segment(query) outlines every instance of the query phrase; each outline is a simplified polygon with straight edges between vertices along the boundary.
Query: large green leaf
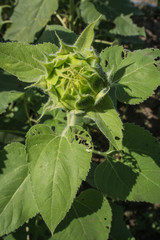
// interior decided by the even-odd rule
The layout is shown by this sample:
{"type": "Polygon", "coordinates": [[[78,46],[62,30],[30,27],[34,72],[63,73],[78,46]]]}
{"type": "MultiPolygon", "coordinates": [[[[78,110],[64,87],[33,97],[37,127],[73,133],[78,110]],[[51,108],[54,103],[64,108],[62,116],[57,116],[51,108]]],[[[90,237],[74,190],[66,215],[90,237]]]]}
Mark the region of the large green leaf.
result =
{"type": "Polygon", "coordinates": [[[109,96],[107,94],[94,110],[87,113],[87,116],[93,120],[101,131],[110,142],[115,148],[120,150],[122,147],[122,132],[123,128],[122,123],[117,112],[114,107],[112,102],[109,96]]]}
{"type": "Polygon", "coordinates": [[[38,125],[33,127],[32,127],[27,136],[27,150],[29,158],[31,178],[34,195],[40,212],[51,232],[53,232],[55,228],[64,217],[71,206],[77,191],[82,181],[86,177],[90,167],[91,153],[92,148],[89,135],[82,128],[70,128],[57,137],[48,126],[42,125],[38,125]]]}
{"type": "Polygon", "coordinates": [[[112,87],[116,88],[116,95],[119,101],[129,104],[137,104],[143,101],[153,94],[155,89],[157,88],[160,83],[160,72],[157,67],[159,60],[160,52],[159,50],[147,49],[130,52],[123,50],[122,51],[122,47],[115,46],[115,47],[106,48],[101,54],[101,58],[102,60],[101,64],[108,77],[108,79],[112,87]]]}
{"type": "Polygon", "coordinates": [[[110,31],[112,33],[117,35],[130,36],[134,36],[138,35],[145,36],[145,32],[144,27],[139,27],[135,24],[133,22],[130,17],[132,15],[124,15],[122,14],[119,16],[114,20],[115,28],[110,31]]]}
{"type": "Polygon", "coordinates": [[[12,24],[10,28],[8,28],[4,36],[6,40],[8,39],[13,41],[17,41],[30,43],[34,41],[35,34],[43,28],[47,23],[50,19],[51,15],[57,10],[58,6],[58,1],[56,0],[27,0],[19,0],[17,5],[14,10],[13,14],[11,17],[12,24]]]}
{"type": "Polygon", "coordinates": [[[101,14],[102,13],[98,12],[94,4],[95,3],[93,3],[89,0],[83,0],[80,5],[81,15],[84,21],[88,24],[89,24],[96,20],[101,14]]]}
{"type": "Polygon", "coordinates": [[[114,198],[118,198],[123,200],[138,201],[144,201],[154,203],[160,202],[160,161],[159,157],[160,151],[160,145],[158,141],[147,131],[140,127],[132,124],[125,124],[125,128],[123,146],[123,152],[122,156],[117,156],[116,160],[116,155],[112,157],[105,161],[96,168],[95,177],[96,186],[109,196],[114,198]]]}
{"type": "Polygon", "coordinates": [[[17,43],[0,43],[0,67],[4,69],[6,71],[18,77],[21,81],[28,82],[34,82],[39,80],[45,76],[47,76],[47,72],[45,68],[40,64],[40,61],[46,61],[46,55],[50,54],[54,54],[57,50],[58,49],[56,46],[49,43],[47,45],[46,43],[38,45],[33,45],[17,43]]]}
{"type": "Polygon", "coordinates": [[[112,214],[110,206],[107,200],[101,193],[97,191],[92,189],[88,189],[80,194],[75,200],[69,212],[64,219],[57,228],[53,238],[51,239],[58,240],[62,239],[69,240],[93,240],[97,239],[100,240],[104,240],[108,239],[109,234],[111,226],[112,214]]]}
{"type": "Polygon", "coordinates": [[[88,25],[83,31],[76,41],[74,45],[75,46],[77,47],[79,51],[85,51],[85,49],[90,49],[94,38],[94,28],[100,17],[93,22],[88,25]]]}
{"type": "Polygon", "coordinates": [[[8,233],[13,231],[20,226],[26,221],[30,218],[34,216],[38,211],[37,207],[33,198],[32,192],[31,188],[30,177],[28,173],[28,163],[27,165],[25,146],[19,143],[12,143],[11,145],[7,145],[1,153],[1,157],[0,168],[1,172],[0,177],[0,181],[1,185],[0,190],[0,235],[8,234],[8,233]]]}
{"type": "MultiPolygon", "coordinates": [[[[109,19],[113,20],[122,13],[125,15],[133,13],[135,14],[139,14],[141,13],[139,9],[136,7],[134,5],[130,0],[120,0],[122,1],[116,0],[95,0],[90,2],[93,2],[97,11],[102,14],[106,16],[107,19],[109,19]]],[[[87,0],[83,0],[85,1],[87,0]]]]}

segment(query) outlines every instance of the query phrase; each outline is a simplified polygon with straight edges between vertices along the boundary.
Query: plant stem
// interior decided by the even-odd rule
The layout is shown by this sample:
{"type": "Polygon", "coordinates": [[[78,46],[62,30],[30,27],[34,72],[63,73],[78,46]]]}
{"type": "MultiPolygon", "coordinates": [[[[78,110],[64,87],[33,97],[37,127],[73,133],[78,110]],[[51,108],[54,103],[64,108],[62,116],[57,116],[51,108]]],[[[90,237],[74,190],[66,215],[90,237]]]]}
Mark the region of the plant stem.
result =
{"type": "Polygon", "coordinates": [[[62,25],[63,27],[67,28],[67,27],[60,15],[57,13],[55,13],[55,15],[62,25]]]}
{"type": "Polygon", "coordinates": [[[98,43],[104,43],[102,44],[112,45],[112,42],[107,41],[103,40],[95,39],[94,41],[98,43]]]}
{"type": "Polygon", "coordinates": [[[93,153],[104,157],[107,158],[107,156],[111,154],[116,153],[119,151],[115,150],[104,152],[99,151],[95,150],[93,150],[93,153]]]}
{"type": "Polygon", "coordinates": [[[96,151],[98,150],[93,150],[93,153],[101,156],[106,157],[107,156],[106,152],[96,151]]]}
{"type": "Polygon", "coordinates": [[[70,0],[70,14],[69,23],[69,27],[71,30],[75,30],[73,29],[74,27],[73,28],[74,23],[73,25],[74,17],[74,0],[70,0]]]}
{"type": "Polygon", "coordinates": [[[19,134],[24,135],[26,134],[26,132],[17,130],[0,130],[0,132],[11,133],[19,134]]]}
{"type": "Polygon", "coordinates": [[[80,117],[77,113],[76,115],[74,111],[70,111],[72,112],[68,112],[67,115],[67,125],[72,126],[79,125],[79,124],[81,121],[81,115],[80,117]]]}
{"type": "Polygon", "coordinates": [[[81,115],[75,113],[74,111],[69,111],[71,112],[67,112],[67,125],[63,131],[62,134],[63,137],[71,126],[79,125],[80,121],[81,123],[82,117],[83,116],[79,116],[81,115]]]}
{"type": "Polygon", "coordinates": [[[30,127],[32,127],[32,123],[31,123],[28,111],[27,103],[26,98],[26,94],[24,94],[24,107],[27,118],[29,123],[30,127]]]}

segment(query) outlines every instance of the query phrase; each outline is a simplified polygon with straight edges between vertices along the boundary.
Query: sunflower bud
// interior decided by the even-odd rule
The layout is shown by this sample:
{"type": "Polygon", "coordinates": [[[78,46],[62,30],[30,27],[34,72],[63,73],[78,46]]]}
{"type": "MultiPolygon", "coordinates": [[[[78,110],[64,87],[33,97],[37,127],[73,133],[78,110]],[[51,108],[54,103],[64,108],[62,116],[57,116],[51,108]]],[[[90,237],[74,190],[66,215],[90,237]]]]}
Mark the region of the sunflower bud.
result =
{"type": "Polygon", "coordinates": [[[55,104],[55,106],[62,107],[69,111],[73,110],[88,111],[93,107],[105,96],[109,89],[105,74],[104,74],[100,65],[100,59],[95,52],[91,45],[94,35],[93,29],[95,25],[99,18],[97,20],[86,27],[73,46],[67,45],[63,43],[57,34],[60,44],[60,50],[55,54],[48,57],[49,62],[42,63],[45,67],[47,71],[46,77],[37,82],[36,85],[44,89],[49,95],[55,104]]]}
{"type": "Polygon", "coordinates": [[[86,110],[90,108],[96,104],[98,96],[105,87],[105,83],[101,75],[100,70],[99,59],[97,55],[92,51],[85,52],[85,54],[80,53],[75,50],[73,52],[65,53],[57,53],[55,58],[53,62],[53,70],[50,74],[46,81],[47,85],[47,89],[50,96],[54,98],[54,102],[56,97],[58,102],[59,102],[68,110],[86,110]]]}

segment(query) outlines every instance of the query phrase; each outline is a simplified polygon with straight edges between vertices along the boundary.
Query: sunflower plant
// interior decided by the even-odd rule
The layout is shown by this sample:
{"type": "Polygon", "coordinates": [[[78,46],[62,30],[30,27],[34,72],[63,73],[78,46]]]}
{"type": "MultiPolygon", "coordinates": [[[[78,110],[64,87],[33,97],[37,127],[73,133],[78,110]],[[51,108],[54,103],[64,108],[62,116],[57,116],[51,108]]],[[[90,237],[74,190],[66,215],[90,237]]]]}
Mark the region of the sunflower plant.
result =
{"type": "MultiPolygon", "coordinates": [[[[14,74],[21,82],[21,88],[25,84],[25,90],[12,89],[8,92],[2,91],[1,96],[7,103],[0,104],[1,118],[9,126],[13,125],[13,120],[21,116],[22,122],[17,129],[10,129],[10,133],[15,135],[15,140],[8,144],[7,139],[11,135],[6,135],[9,131],[6,126],[3,132],[4,147],[1,151],[1,158],[4,162],[0,178],[1,183],[0,192],[0,235],[3,236],[14,231],[30,219],[33,218],[37,224],[43,219],[52,235],[45,238],[58,240],[63,239],[74,239],[81,240],[90,239],[105,240],[109,238],[115,239],[116,220],[118,216],[122,219],[121,207],[117,204],[122,201],[143,201],[153,203],[160,202],[160,162],[159,158],[160,146],[157,140],[147,131],[142,128],[131,123],[123,124],[117,111],[116,104],[117,100],[126,104],[139,104],[153,94],[160,82],[159,62],[160,50],[147,49],[131,52],[118,45],[107,47],[99,53],[93,48],[92,44],[94,37],[94,28],[98,19],[86,27],[73,45],[66,44],[57,34],[58,46],[53,43],[46,43],[33,45],[19,42],[12,42],[0,43],[0,66],[5,72],[1,71],[2,81],[4,76],[8,76],[8,84],[11,84],[10,77],[14,74]],[[100,149],[92,135],[93,129],[103,135],[106,146],[105,150],[100,149]],[[102,157],[99,162],[92,161],[94,155],[102,157]],[[88,184],[84,190],[84,183],[88,184]]],[[[126,229],[127,240],[132,237],[126,229]]]]}

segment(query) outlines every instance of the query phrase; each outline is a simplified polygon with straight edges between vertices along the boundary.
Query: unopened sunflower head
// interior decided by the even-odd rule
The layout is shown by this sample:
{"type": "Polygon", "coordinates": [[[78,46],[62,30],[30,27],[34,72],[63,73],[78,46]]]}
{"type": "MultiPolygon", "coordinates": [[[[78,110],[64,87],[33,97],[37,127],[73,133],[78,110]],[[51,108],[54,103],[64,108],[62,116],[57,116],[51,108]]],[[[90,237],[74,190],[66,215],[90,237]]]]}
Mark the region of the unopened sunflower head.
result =
{"type": "Polygon", "coordinates": [[[105,75],[102,71],[100,64],[100,59],[97,55],[92,47],[87,48],[83,49],[78,48],[78,44],[71,46],[66,45],[59,39],[61,46],[59,51],[54,55],[52,60],[49,64],[49,69],[47,78],[41,82],[41,85],[45,86],[45,90],[53,100],[55,104],[61,105],[64,109],[69,110],[78,110],[87,111],[97,104],[108,91],[108,84],[105,75]]]}
{"type": "Polygon", "coordinates": [[[102,93],[104,89],[106,90],[105,82],[100,73],[99,59],[96,54],[92,51],[85,52],[85,54],[75,51],[65,54],[57,53],[55,58],[53,62],[53,70],[50,74],[46,80],[47,85],[47,89],[50,96],[54,98],[54,102],[56,99],[68,110],[86,110],[90,108],[98,102],[98,98],[102,93]]]}

